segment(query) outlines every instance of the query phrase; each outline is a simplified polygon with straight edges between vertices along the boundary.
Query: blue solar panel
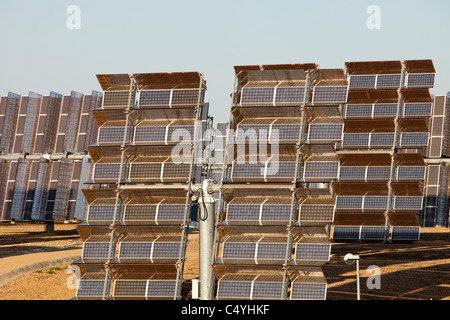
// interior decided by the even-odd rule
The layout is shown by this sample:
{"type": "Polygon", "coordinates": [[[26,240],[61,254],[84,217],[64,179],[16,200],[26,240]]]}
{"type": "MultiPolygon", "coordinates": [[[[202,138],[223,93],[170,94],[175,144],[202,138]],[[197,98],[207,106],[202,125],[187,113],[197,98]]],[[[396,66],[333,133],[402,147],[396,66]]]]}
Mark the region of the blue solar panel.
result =
{"type": "Polygon", "coordinates": [[[325,86],[321,87],[319,86],[314,87],[313,97],[312,104],[318,104],[341,103],[345,103],[347,99],[347,94],[348,86],[331,86],[329,87],[325,86]]]}
{"type": "Polygon", "coordinates": [[[360,226],[333,226],[333,239],[337,240],[339,239],[346,240],[359,239],[360,235],[360,226]]]}
{"type": "Polygon", "coordinates": [[[361,234],[360,238],[364,240],[383,240],[385,236],[385,227],[383,226],[361,226],[361,234]]]}
{"type": "Polygon", "coordinates": [[[352,89],[371,89],[375,88],[376,80],[376,75],[351,75],[349,79],[349,88],[352,89]]]}
{"type": "Polygon", "coordinates": [[[400,87],[401,81],[401,74],[383,74],[377,76],[377,89],[396,89],[400,87]]]}
{"type": "Polygon", "coordinates": [[[420,227],[408,226],[393,226],[391,230],[391,239],[394,240],[399,240],[412,241],[419,240],[420,236],[420,227]]]}
{"type": "Polygon", "coordinates": [[[326,300],[327,283],[321,283],[295,282],[291,284],[291,289],[290,300],[326,300]]]}

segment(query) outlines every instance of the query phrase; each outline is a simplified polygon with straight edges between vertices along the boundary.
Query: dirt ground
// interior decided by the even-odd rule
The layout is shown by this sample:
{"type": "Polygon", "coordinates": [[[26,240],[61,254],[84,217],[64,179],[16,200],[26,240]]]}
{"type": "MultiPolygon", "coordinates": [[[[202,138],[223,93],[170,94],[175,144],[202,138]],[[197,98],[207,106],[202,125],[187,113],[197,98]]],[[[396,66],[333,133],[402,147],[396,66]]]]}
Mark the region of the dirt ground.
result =
{"type": "MultiPolygon", "coordinates": [[[[328,283],[327,300],[356,299],[356,265],[346,265],[342,257],[347,253],[359,254],[360,258],[360,276],[361,300],[390,300],[394,299],[409,300],[450,300],[450,229],[438,228],[422,228],[420,241],[412,243],[390,243],[384,245],[380,243],[333,243],[331,261],[322,267],[328,283]],[[368,267],[373,265],[380,268],[379,283],[369,277],[368,267]],[[379,284],[380,290],[376,288],[369,289],[367,282],[369,278],[371,284],[379,284]]],[[[41,255],[45,254],[53,256],[65,253],[70,249],[81,254],[81,241],[76,230],[76,224],[55,224],[55,234],[46,234],[42,224],[0,225],[0,273],[28,264],[41,255]]],[[[56,266],[43,268],[22,276],[0,288],[0,300],[66,300],[74,297],[76,290],[70,288],[72,272],[67,269],[69,263],[56,266]]],[[[184,271],[183,297],[188,297],[191,286],[190,280],[198,276],[198,232],[190,232],[188,239],[187,258],[184,271]]]]}

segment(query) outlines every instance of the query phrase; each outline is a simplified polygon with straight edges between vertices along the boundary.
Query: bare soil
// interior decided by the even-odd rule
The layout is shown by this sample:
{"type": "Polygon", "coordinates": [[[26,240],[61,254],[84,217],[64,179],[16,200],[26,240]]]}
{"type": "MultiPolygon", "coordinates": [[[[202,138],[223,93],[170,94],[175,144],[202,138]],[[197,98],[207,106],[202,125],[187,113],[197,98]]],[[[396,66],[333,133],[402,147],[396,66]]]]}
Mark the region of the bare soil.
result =
{"type": "MultiPolygon", "coordinates": [[[[327,299],[356,299],[356,265],[347,265],[342,259],[346,253],[358,254],[360,258],[360,278],[361,300],[390,300],[394,299],[409,300],[438,300],[443,299],[450,300],[450,229],[438,228],[422,228],[421,241],[410,243],[333,243],[331,261],[322,267],[328,283],[327,299]],[[374,288],[370,289],[370,284],[376,284],[368,270],[368,266],[378,266],[381,273],[379,279],[380,289],[374,288]],[[367,284],[369,278],[369,288],[367,284]]],[[[55,224],[55,234],[46,234],[44,224],[2,224],[0,228],[0,274],[31,263],[35,260],[51,257],[51,258],[76,253],[81,254],[81,240],[74,224],[55,224]]],[[[18,278],[0,288],[0,300],[66,300],[74,297],[76,290],[71,288],[71,271],[67,270],[69,263],[33,271],[18,278]]],[[[198,277],[198,232],[190,232],[188,239],[187,258],[184,270],[183,298],[190,298],[191,279],[198,277]]]]}

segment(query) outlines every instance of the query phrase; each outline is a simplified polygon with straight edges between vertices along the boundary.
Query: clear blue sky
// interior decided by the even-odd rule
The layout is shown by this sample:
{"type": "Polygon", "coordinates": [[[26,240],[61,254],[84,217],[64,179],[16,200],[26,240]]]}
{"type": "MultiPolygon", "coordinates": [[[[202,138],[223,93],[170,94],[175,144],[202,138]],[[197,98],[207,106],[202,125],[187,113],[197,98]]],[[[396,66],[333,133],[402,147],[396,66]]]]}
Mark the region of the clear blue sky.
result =
{"type": "Polygon", "coordinates": [[[208,88],[206,97],[216,122],[227,121],[230,105],[229,95],[232,89],[234,65],[316,62],[323,68],[343,68],[345,61],[433,59],[437,72],[436,87],[430,91],[440,96],[450,90],[450,0],[406,1],[325,0],[305,1],[225,0],[155,1],[133,0],[126,1],[82,0],[0,0],[0,94],[5,95],[10,91],[25,95],[31,90],[46,95],[51,90],[66,94],[73,90],[88,94],[93,90],[100,90],[95,74],[107,73],[199,71],[205,74],[208,88]],[[81,10],[81,30],[69,30],[66,26],[67,15],[66,10],[69,5],[78,5],[81,10]],[[381,10],[381,30],[367,29],[366,22],[370,15],[366,11],[369,5],[378,5],[381,10]]]}

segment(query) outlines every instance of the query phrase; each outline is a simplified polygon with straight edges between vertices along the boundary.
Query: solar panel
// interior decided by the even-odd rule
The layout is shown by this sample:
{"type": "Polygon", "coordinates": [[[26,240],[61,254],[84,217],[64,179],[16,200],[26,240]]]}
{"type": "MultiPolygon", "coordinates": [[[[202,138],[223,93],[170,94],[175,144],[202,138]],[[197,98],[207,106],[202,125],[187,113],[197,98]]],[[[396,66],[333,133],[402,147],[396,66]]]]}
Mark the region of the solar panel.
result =
{"type": "Polygon", "coordinates": [[[217,299],[262,299],[260,300],[268,299],[272,300],[281,299],[283,284],[280,277],[264,275],[238,275],[228,274],[218,281],[217,295],[217,299]]]}
{"type": "Polygon", "coordinates": [[[347,92],[348,86],[332,86],[328,87],[324,86],[322,87],[314,87],[313,93],[312,104],[341,104],[346,102],[347,98],[347,92]]]}
{"type": "Polygon", "coordinates": [[[177,281],[163,280],[149,280],[147,284],[146,297],[148,299],[173,299],[177,295],[176,291],[178,286],[177,281]]]}
{"type": "Polygon", "coordinates": [[[31,165],[31,161],[23,158],[18,158],[17,172],[14,187],[14,192],[12,200],[11,211],[10,213],[11,219],[23,220],[24,216],[25,204],[28,188],[28,182],[30,174],[31,165]]]}
{"type": "Polygon", "coordinates": [[[105,284],[104,280],[90,280],[80,279],[78,282],[76,295],[78,300],[98,300],[102,299],[103,295],[104,286],[105,284]]]}
{"type": "Polygon", "coordinates": [[[217,299],[231,299],[229,298],[242,299],[249,298],[251,295],[252,282],[248,281],[244,282],[245,281],[219,281],[217,291],[217,299]]]}
{"type": "Polygon", "coordinates": [[[119,108],[123,109],[128,106],[130,97],[130,94],[128,90],[124,91],[104,91],[103,96],[102,107],[106,109],[111,108],[119,108]]]}
{"type": "Polygon", "coordinates": [[[10,92],[9,91],[7,99],[5,112],[0,143],[0,151],[4,154],[11,153],[14,141],[14,136],[16,131],[16,127],[19,110],[21,100],[21,96],[10,92]]]}
{"type": "Polygon", "coordinates": [[[349,78],[349,89],[374,89],[376,86],[376,80],[377,76],[375,75],[351,75],[349,78]]]}
{"type": "Polygon", "coordinates": [[[1,159],[0,162],[0,207],[1,211],[0,217],[1,221],[4,221],[9,220],[9,212],[5,209],[6,205],[5,200],[6,200],[6,196],[8,184],[8,180],[11,162],[6,160],[1,159]]]}
{"type": "Polygon", "coordinates": [[[398,240],[401,241],[416,241],[420,239],[420,227],[397,226],[396,226],[391,227],[391,239],[394,241],[398,240]]]}
{"type": "Polygon", "coordinates": [[[369,166],[367,167],[366,168],[366,180],[369,181],[376,181],[378,180],[385,181],[390,179],[391,168],[386,166],[381,167],[369,166]]]}
{"type": "Polygon", "coordinates": [[[426,167],[424,166],[421,167],[417,166],[399,166],[397,169],[397,181],[408,180],[418,181],[426,179],[425,178],[425,171],[426,167]]]}
{"type": "Polygon", "coordinates": [[[303,177],[305,181],[315,181],[319,180],[322,181],[333,180],[337,179],[339,166],[339,162],[319,161],[305,161],[303,169],[303,177]]]}
{"type": "Polygon", "coordinates": [[[363,209],[366,210],[384,211],[387,207],[388,201],[388,197],[375,196],[372,196],[368,197],[364,197],[364,202],[363,209]]]}
{"type": "Polygon", "coordinates": [[[184,106],[197,105],[199,101],[199,95],[201,94],[201,90],[195,89],[186,89],[180,90],[182,89],[178,90],[173,90],[171,104],[174,106],[184,106]]]}
{"type": "Polygon", "coordinates": [[[50,153],[54,152],[56,146],[57,134],[58,123],[60,118],[61,110],[63,99],[63,95],[52,91],[49,96],[49,100],[47,108],[47,115],[45,119],[44,131],[42,139],[42,152],[50,153]]]}
{"type": "Polygon", "coordinates": [[[42,157],[39,162],[38,175],[36,181],[35,193],[33,201],[33,205],[32,209],[31,218],[35,220],[44,220],[46,211],[49,189],[50,178],[52,166],[52,161],[48,160],[42,157]]]}
{"type": "Polygon", "coordinates": [[[361,226],[361,230],[360,239],[363,240],[384,240],[384,239],[386,235],[386,231],[384,226],[361,226]]]}
{"type": "Polygon", "coordinates": [[[355,180],[365,180],[366,176],[366,167],[343,166],[341,166],[339,170],[339,180],[350,180],[348,181],[355,180]]]}
{"type": "Polygon", "coordinates": [[[234,224],[256,224],[259,220],[261,209],[261,204],[228,204],[227,209],[226,222],[231,225],[234,224]]]}
{"type": "Polygon", "coordinates": [[[427,132],[402,132],[401,135],[400,140],[399,147],[415,147],[426,146],[428,145],[428,141],[429,133],[427,132]]]}
{"type": "Polygon", "coordinates": [[[344,124],[313,124],[315,123],[309,125],[308,136],[308,142],[312,144],[317,143],[324,142],[331,142],[338,141],[342,140],[343,128],[344,124]]]}
{"type": "Polygon", "coordinates": [[[72,91],[70,98],[70,101],[68,113],[71,116],[68,116],[67,121],[66,129],[64,137],[64,141],[63,150],[67,152],[74,153],[76,152],[77,141],[80,119],[84,95],[76,92],[72,91]]]}
{"type": "Polygon", "coordinates": [[[343,114],[343,118],[346,119],[370,118],[372,118],[373,111],[373,105],[371,104],[346,104],[345,106],[345,110],[343,114]]]}
{"type": "Polygon", "coordinates": [[[114,205],[91,205],[88,209],[86,220],[89,224],[104,224],[111,223],[113,220],[114,213],[115,207],[114,205]]]}
{"type": "Polygon", "coordinates": [[[83,245],[81,257],[82,261],[86,263],[104,263],[108,259],[108,255],[110,246],[110,242],[94,242],[88,241],[90,242],[84,242],[83,245]]]}
{"type": "Polygon", "coordinates": [[[171,94],[171,90],[141,90],[139,96],[139,103],[138,103],[140,107],[147,106],[169,106],[170,104],[171,94]]]}
{"type": "Polygon", "coordinates": [[[378,76],[377,74],[377,79],[376,88],[379,89],[396,89],[400,87],[401,85],[401,74],[379,74],[378,76]]]}
{"type": "Polygon", "coordinates": [[[134,225],[138,224],[139,225],[143,224],[147,225],[160,224],[181,224],[184,219],[185,209],[185,205],[163,205],[165,204],[157,205],[138,204],[134,205],[126,205],[124,215],[124,223],[127,224],[134,225]]]}
{"type": "Polygon", "coordinates": [[[337,196],[336,199],[336,209],[347,209],[345,210],[352,209],[358,209],[358,210],[362,209],[364,197],[360,196],[337,196]]]}
{"type": "Polygon", "coordinates": [[[151,259],[153,248],[153,242],[121,242],[119,248],[118,261],[122,263],[154,263],[151,259]]]}
{"type": "Polygon", "coordinates": [[[368,145],[372,148],[391,148],[394,144],[394,140],[395,134],[393,133],[372,133],[370,137],[370,145],[368,145]]]}
{"type": "Polygon", "coordinates": [[[273,105],[274,97],[274,88],[254,88],[250,87],[250,88],[244,87],[246,88],[242,88],[241,99],[240,104],[243,106],[254,106],[273,105]]]}
{"type": "Polygon", "coordinates": [[[100,127],[98,131],[98,140],[97,138],[98,145],[119,145],[123,142],[126,129],[125,127],[100,127]]]}
{"type": "Polygon", "coordinates": [[[36,136],[38,122],[42,99],[41,95],[31,92],[30,91],[28,98],[27,111],[25,120],[23,136],[22,145],[21,149],[23,153],[28,154],[33,153],[36,136]]]}
{"type": "Polygon", "coordinates": [[[81,163],[78,191],[77,194],[74,216],[75,219],[85,220],[87,205],[86,200],[82,192],[82,191],[86,186],[85,182],[92,180],[92,162],[86,157],[84,157],[81,163]]]}
{"type": "Polygon", "coordinates": [[[310,277],[306,276],[304,277],[300,277],[295,280],[291,285],[290,298],[292,300],[325,300],[326,298],[327,284],[325,280],[321,277],[310,277]]]}
{"type": "Polygon", "coordinates": [[[431,116],[432,112],[432,103],[406,103],[403,108],[403,117],[408,118],[413,118],[417,117],[420,118],[427,117],[431,116]]]}
{"type": "Polygon", "coordinates": [[[113,298],[116,300],[125,299],[145,299],[146,294],[147,282],[146,280],[114,280],[113,298]]]}
{"type": "Polygon", "coordinates": [[[329,261],[330,257],[331,247],[331,243],[312,243],[302,242],[296,244],[295,247],[294,259],[296,264],[301,265],[311,265],[318,266],[323,264],[329,261]]]}
{"type": "Polygon", "coordinates": [[[421,196],[398,196],[394,197],[394,210],[418,211],[422,209],[422,207],[423,197],[421,196]]]}
{"type": "Polygon", "coordinates": [[[120,163],[97,163],[94,165],[94,169],[93,180],[98,183],[103,182],[109,182],[113,183],[117,181],[120,170],[120,163]]]}
{"type": "Polygon", "coordinates": [[[260,220],[262,225],[265,221],[267,224],[276,225],[281,224],[286,225],[289,221],[289,217],[291,210],[291,205],[280,205],[272,204],[270,205],[262,205],[262,209],[260,213],[260,220]]]}
{"type": "Polygon", "coordinates": [[[433,73],[419,73],[415,74],[408,74],[406,75],[405,86],[408,88],[430,88],[434,87],[435,78],[435,74],[433,73]]]}
{"type": "Polygon", "coordinates": [[[298,221],[301,226],[316,225],[315,226],[319,225],[328,224],[333,221],[335,208],[334,203],[332,205],[310,204],[312,205],[304,204],[300,204],[299,216],[298,221]]]}
{"type": "Polygon", "coordinates": [[[398,105],[396,104],[374,104],[373,111],[373,118],[395,118],[397,115],[397,111],[398,105]]]}
{"type": "Polygon", "coordinates": [[[344,148],[353,147],[368,147],[369,145],[370,134],[366,133],[344,133],[343,136],[343,140],[342,144],[344,148]]]}
{"type": "Polygon", "coordinates": [[[58,182],[56,192],[53,213],[53,219],[65,220],[67,216],[68,200],[69,202],[71,188],[72,176],[74,168],[74,161],[67,158],[62,158],[61,161],[59,172],[58,182]]]}
{"type": "Polygon", "coordinates": [[[350,226],[337,225],[333,226],[333,234],[332,236],[333,240],[355,240],[359,239],[360,235],[360,226],[350,226]]]}
{"type": "Polygon", "coordinates": [[[275,97],[275,105],[290,105],[294,104],[299,105],[303,104],[304,95],[304,91],[305,91],[304,87],[278,87],[276,88],[275,97]]]}
{"type": "Polygon", "coordinates": [[[98,135],[98,126],[93,115],[92,110],[97,109],[101,107],[102,101],[103,96],[102,93],[94,90],[91,95],[89,112],[88,119],[86,126],[86,137],[83,150],[87,151],[88,146],[92,145],[96,143],[96,138],[98,135]]]}

